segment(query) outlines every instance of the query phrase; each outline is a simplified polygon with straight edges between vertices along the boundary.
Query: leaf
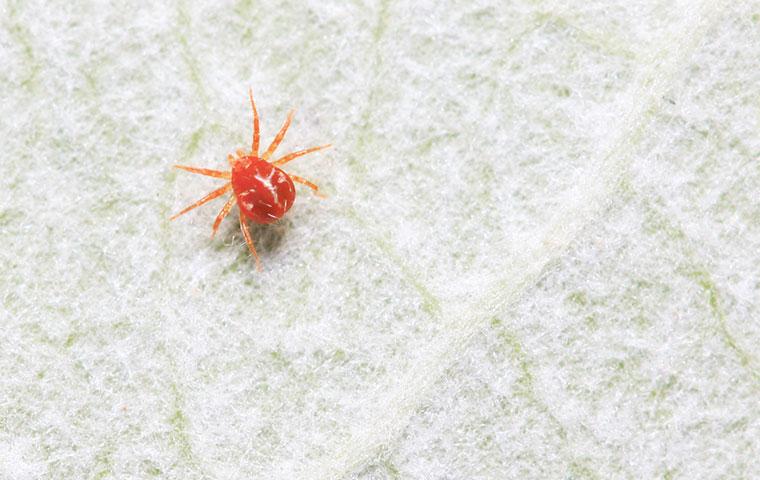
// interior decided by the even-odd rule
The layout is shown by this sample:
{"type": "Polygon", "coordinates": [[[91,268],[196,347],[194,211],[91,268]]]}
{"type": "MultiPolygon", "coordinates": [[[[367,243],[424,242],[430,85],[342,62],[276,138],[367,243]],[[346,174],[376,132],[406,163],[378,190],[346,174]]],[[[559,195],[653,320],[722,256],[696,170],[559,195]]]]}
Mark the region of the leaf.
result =
{"type": "Polygon", "coordinates": [[[2,15],[5,72],[0,79],[3,150],[0,175],[0,323],[0,476],[13,478],[489,478],[748,477],[758,469],[760,241],[760,152],[757,53],[759,16],[750,2],[594,2],[569,6],[551,2],[379,3],[222,4],[180,3],[132,11],[77,5],[62,10],[12,3],[2,15]],[[227,154],[251,144],[247,86],[255,89],[266,145],[292,106],[299,111],[278,154],[331,142],[335,148],[294,160],[285,169],[318,183],[329,197],[322,201],[305,188],[282,223],[252,228],[265,271],[257,273],[235,221],[226,220],[214,241],[208,238],[222,199],[169,223],[168,216],[220,185],[217,180],[170,170],[173,163],[224,169],[227,154]]]}

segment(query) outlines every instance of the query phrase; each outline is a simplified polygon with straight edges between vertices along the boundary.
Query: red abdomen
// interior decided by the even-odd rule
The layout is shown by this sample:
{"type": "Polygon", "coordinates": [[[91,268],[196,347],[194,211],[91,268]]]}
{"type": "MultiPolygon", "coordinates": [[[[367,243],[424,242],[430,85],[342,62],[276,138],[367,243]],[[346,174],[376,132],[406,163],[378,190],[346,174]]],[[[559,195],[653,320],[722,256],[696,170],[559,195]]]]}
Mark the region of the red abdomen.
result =
{"type": "Polygon", "coordinates": [[[283,171],[264,160],[251,156],[246,156],[238,159],[232,169],[232,175],[231,179],[233,190],[236,196],[238,206],[246,217],[257,223],[264,224],[273,223],[282,217],[291,207],[295,199],[296,192],[291,178],[283,171]]]}

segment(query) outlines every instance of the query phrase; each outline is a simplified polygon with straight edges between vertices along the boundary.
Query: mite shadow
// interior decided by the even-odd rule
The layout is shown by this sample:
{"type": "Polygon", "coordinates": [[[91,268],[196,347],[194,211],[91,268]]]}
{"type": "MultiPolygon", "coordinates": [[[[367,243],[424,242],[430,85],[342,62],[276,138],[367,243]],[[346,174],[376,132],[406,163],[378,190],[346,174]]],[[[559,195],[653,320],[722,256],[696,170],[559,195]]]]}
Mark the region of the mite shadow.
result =
{"type": "MultiPolygon", "coordinates": [[[[251,222],[247,223],[256,250],[263,264],[266,264],[268,256],[270,257],[280,249],[284,240],[289,232],[292,228],[292,220],[285,218],[274,223],[266,225],[258,224],[251,222]]],[[[238,222],[230,222],[224,230],[220,240],[223,244],[224,248],[233,248],[239,251],[235,259],[236,263],[243,259],[247,259],[251,262],[251,266],[255,269],[255,264],[246,244],[238,222]]]]}

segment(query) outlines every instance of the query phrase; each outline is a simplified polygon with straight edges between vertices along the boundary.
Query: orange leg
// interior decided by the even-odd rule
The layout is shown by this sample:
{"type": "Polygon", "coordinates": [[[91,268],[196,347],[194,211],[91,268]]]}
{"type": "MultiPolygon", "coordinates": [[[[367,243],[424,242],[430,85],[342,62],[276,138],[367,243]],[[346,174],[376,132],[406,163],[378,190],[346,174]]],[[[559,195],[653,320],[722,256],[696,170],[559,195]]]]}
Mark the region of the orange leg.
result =
{"type": "Polygon", "coordinates": [[[213,238],[217,232],[220,225],[223,220],[229,213],[231,209],[234,205],[236,201],[236,196],[232,195],[228,201],[227,201],[218,215],[215,220],[212,229],[212,233],[211,238],[213,238]]]}
{"type": "Polygon", "coordinates": [[[310,188],[314,191],[315,195],[323,199],[327,197],[319,193],[319,187],[315,184],[301,177],[292,174],[288,174],[293,181],[300,183],[310,188]]]}
{"type": "Polygon", "coordinates": [[[258,272],[262,270],[260,260],[254,246],[250,233],[246,224],[246,219],[241,210],[239,214],[239,220],[241,229],[249,250],[254,256],[258,272]]]}
{"type": "Polygon", "coordinates": [[[253,89],[249,88],[249,96],[252,110],[253,114],[253,135],[251,151],[254,157],[258,157],[258,153],[260,140],[259,119],[258,114],[252,94],[252,90],[253,89]]]}
{"type": "Polygon", "coordinates": [[[234,166],[235,161],[235,157],[234,157],[230,154],[228,154],[228,157],[227,157],[229,165],[232,167],[234,166]]]}
{"type": "Polygon", "coordinates": [[[230,172],[226,172],[222,171],[195,167],[182,165],[174,165],[174,167],[183,170],[193,173],[199,174],[212,177],[219,178],[227,179],[231,178],[230,172]]]}
{"type": "Polygon", "coordinates": [[[322,146],[313,147],[299,151],[288,154],[272,162],[273,165],[278,166],[282,165],[291,161],[301,156],[320,150],[328,148],[332,145],[331,144],[321,145],[322,146]]]}
{"type": "Polygon", "coordinates": [[[291,110],[288,115],[283,125],[270,145],[266,151],[260,158],[267,161],[274,152],[279,145],[283,139],[292,121],[295,111],[291,110]]]}
{"type": "Polygon", "coordinates": [[[180,212],[170,217],[170,220],[173,220],[185,213],[214,199],[224,194],[233,188],[230,182],[220,188],[211,192],[202,198],[198,201],[184,209],[180,212]]]}

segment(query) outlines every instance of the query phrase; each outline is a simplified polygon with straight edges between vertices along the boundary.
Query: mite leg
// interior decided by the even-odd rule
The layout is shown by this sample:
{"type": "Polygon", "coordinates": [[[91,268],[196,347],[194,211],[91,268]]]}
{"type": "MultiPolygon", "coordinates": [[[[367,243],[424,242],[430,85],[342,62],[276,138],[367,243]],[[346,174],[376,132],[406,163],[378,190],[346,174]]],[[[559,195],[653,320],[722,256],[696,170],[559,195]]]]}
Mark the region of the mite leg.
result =
{"type": "Polygon", "coordinates": [[[218,189],[211,192],[193,204],[184,209],[180,212],[170,217],[170,220],[173,220],[185,213],[214,199],[224,194],[233,188],[232,187],[231,183],[227,183],[227,184],[218,189]]]}
{"type": "Polygon", "coordinates": [[[212,233],[211,238],[213,239],[218,230],[219,227],[222,221],[229,213],[231,209],[234,205],[236,201],[235,195],[232,195],[228,201],[227,201],[218,215],[215,220],[212,229],[212,233]]]}
{"type": "Polygon", "coordinates": [[[288,154],[272,162],[273,165],[278,166],[283,165],[297,158],[307,154],[331,147],[331,144],[324,145],[313,147],[299,151],[288,154]]]}
{"type": "Polygon", "coordinates": [[[253,89],[249,88],[249,97],[253,114],[253,134],[252,145],[251,149],[253,156],[258,157],[258,152],[259,148],[260,138],[259,119],[258,114],[252,94],[252,90],[253,89]]]}
{"type": "Polygon", "coordinates": [[[274,152],[279,145],[283,139],[292,121],[295,111],[291,110],[288,115],[283,125],[266,151],[260,158],[267,161],[274,152]]]}
{"type": "Polygon", "coordinates": [[[255,259],[257,270],[260,271],[262,270],[260,260],[254,246],[250,233],[246,224],[246,219],[241,210],[239,214],[239,220],[241,229],[249,250],[253,255],[255,259]]]}
{"type": "Polygon", "coordinates": [[[174,167],[183,170],[193,173],[199,174],[212,177],[218,178],[227,179],[231,178],[231,173],[222,171],[195,167],[182,165],[174,165],[174,167]]]}
{"type": "Polygon", "coordinates": [[[319,187],[315,184],[310,181],[298,176],[294,175],[288,174],[293,181],[304,185],[310,188],[314,191],[315,195],[323,199],[327,197],[319,193],[319,187]]]}

